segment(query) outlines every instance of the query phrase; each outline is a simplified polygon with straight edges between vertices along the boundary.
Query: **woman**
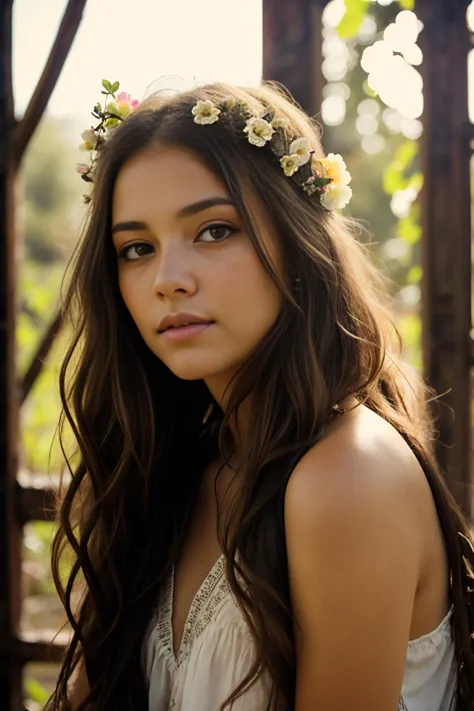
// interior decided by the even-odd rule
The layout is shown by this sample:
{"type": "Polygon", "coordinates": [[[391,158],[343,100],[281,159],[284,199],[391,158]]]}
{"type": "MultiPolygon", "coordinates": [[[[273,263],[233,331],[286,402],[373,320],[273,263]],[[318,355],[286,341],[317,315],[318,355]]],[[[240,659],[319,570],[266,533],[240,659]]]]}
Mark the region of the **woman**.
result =
{"type": "Polygon", "coordinates": [[[214,84],[172,97],[144,101],[102,144],[94,175],[90,219],[73,264],[64,311],[73,317],[74,338],[60,373],[64,417],[72,427],[78,447],[52,553],[55,578],[74,630],[49,709],[66,709],[68,693],[73,709],[176,711],[291,711],[396,711],[467,711],[474,708],[474,664],[469,621],[468,561],[474,562],[466,525],[433,460],[431,430],[420,383],[406,376],[394,348],[396,330],[376,288],[376,275],[345,221],[333,208],[342,207],[350,197],[349,176],[339,156],[324,158],[314,126],[306,115],[270,86],[249,90],[214,84]],[[76,559],[67,586],[61,586],[60,557],[66,541],[72,544],[76,559]],[[85,579],[79,610],[71,609],[78,574],[85,579]]]}

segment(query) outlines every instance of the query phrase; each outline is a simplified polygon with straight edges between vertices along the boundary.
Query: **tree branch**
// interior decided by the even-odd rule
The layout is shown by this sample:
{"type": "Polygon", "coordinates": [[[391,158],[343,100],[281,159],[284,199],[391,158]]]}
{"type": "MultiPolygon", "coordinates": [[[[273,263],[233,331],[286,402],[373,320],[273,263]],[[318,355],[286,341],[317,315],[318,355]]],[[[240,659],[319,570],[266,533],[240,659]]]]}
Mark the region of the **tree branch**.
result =
{"type": "Polygon", "coordinates": [[[82,18],[84,8],[87,0],[69,0],[54,43],[40,78],[23,117],[17,124],[14,134],[14,158],[15,166],[18,167],[27,146],[41,118],[56,84],[75,37],[82,18]]]}

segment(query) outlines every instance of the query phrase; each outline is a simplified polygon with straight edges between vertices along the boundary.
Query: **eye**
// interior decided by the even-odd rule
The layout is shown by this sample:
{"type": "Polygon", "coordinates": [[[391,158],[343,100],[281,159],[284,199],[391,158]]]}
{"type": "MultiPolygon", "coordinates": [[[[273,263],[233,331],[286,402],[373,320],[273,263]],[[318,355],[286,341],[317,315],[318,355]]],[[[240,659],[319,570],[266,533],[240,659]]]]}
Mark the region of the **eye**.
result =
{"type": "Polygon", "coordinates": [[[127,261],[136,261],[149,254],[153,251],[153,247],[146,243],[141,242],[128,245],[121,250],[118,257],[127,261]]]}
{"type": "Polygon", "coordinates": [[[198,236],[198,241],[210,243],[215,242],[221,242],[227,239],[234,233],[237,231],[236,229],[224,224],[218,224],[216,223],[205,228],[198,236]]]}

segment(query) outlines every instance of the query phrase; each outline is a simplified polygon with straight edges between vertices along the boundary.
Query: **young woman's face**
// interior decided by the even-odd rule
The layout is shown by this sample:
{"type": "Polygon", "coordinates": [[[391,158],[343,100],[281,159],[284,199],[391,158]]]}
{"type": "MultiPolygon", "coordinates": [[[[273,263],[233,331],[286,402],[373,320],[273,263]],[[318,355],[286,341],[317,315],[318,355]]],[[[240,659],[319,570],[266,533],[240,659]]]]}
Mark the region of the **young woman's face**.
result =
{"type": "MultiPolygon", "coordinates": [[[[121,170],[114,190],[112,214],[113,243],[118,257],[119,287],[125,303],[144,340],[153,353],[177,376],[184,379],[204,379],[215,397],[219,398],[230,379],[249,356],[275,322],[281,309],[283,297],[265,270],[258,257],[225,188],[214,174],[191,152],[175,147],[163,147],[134,157],[121,170]],[[181,315],[181,322],[204,322],[199,324],[166,329],[163,319],[181,315]]],[[[281,273],[281,255],[264,210],[255,206],[264,245],[276,269],[281,273]]]]}

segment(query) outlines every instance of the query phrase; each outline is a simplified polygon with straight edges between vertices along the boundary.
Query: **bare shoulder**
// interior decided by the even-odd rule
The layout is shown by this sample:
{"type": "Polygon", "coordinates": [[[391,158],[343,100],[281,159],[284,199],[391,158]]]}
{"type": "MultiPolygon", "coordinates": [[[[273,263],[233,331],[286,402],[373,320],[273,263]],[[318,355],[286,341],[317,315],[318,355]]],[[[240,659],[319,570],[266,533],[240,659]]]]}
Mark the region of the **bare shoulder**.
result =
{"type": "Polygon", "coordinates": [[[372,512],[383,515],[386,509],[415,514],[416,509],[430,493],[424,473],[414,454],[402,437],[390,424],[364,406],[360,406],[352,412],[340,418],[335,427],[319,442],[308,451],[295,468],[289,479],[285,500],[285,518],[287,525],[292,526],[294,519],[306,514],[312,518],[325,521],[328,516],[333,526],[340,519],[363,516],[372,512]]]}
{"type": "Polygon", "coordinates": [[[441,557],[427,559],[427,539],[435,540],[436,513],[426,476],[412,451],[398,432],[382,419],[363,406],[335,421],[323,439],[308,451],[291,473],[285,496],[285,530],[291,605],[293,611],[297,668],[296,709],[323,708],[328,711],[351,708],[356,698],[359,707],[372,711],[388,711],[397,707],[406,661],[407,646],[413,629],[421,635],[433,629],[432,620],[438,620],[446,573],[441,557]],[[425,580],[426,560],[436,562],[428,568],[437,570],[438,586],[430,585],[431,618],[420,616],[416,600],[425,580]]]}
{"type": "Polygon", "coordinates": [[[429,497],[425,476],[413,453],[400,435],[387,423],[364,407],[341,417],[324,438],[303,457],[290,476],[285,497],[285,528],[291,601],[295,625],[295,644],[298,673],[296,709],[316,708],[333,709],[350,708],[355,697],[361,708],[380,711],[396,708],[402,682],[415,598],[419,584],[423,555],[423,537],[419,514],[429,497]]]}

